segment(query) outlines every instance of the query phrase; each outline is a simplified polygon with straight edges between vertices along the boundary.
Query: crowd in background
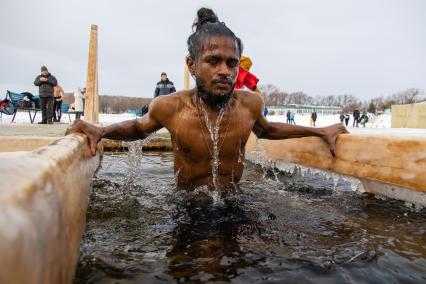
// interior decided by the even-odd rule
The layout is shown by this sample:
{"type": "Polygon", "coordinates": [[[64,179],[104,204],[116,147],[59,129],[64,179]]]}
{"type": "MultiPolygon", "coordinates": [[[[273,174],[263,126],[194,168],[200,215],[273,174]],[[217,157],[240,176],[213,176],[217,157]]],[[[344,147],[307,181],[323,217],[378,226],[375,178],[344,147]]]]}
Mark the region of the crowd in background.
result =
{"type": "Polygon", "coordinates": [[[63,88],[58,84],[58,80],[48,70],[47,66],[41,66],[41,74],[35,78],[34,85],[39,87],[40,108],[42,115],[42,119],[38,124],[52,124],[55,122],[61,122],[62,112],[75,112],[75,119],[80,119],[84,111],[84,93],[79,86],[74,92],[74,101],[72,104],[68,105],[63,104],[64,94],[63,88]]]}

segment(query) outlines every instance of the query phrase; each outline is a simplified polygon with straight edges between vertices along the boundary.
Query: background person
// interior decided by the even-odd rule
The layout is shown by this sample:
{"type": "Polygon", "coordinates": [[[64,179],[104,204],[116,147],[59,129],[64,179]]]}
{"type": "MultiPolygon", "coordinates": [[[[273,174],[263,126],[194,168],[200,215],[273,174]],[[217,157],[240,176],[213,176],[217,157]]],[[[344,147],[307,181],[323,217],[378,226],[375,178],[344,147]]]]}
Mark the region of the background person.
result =
{"type": "Polygon", "coordinates": [[[357,109],[353,111],[353,127],[358,127],[358,125],[360,117],[360,111],[357,109]]]}
{"type": "Polygon", "coordinates": [[[314,110],[311,115],[310,124],[312,126],[316,126],[317,115],[316,110],[314,110]]]}
{"type": "Polygon", "coordinates": [[[360,122],[363,126],[365,129],[365,125],[368,121],[369,120],[367,115],[366,112],[363,112],[362,116],[360,118],[360,122]]]}
{"type": "Polygon", "coordinates": [[[259,81],[259,80],[255,75],[250,72],[250,69],[252,65],[252,62],[250,58],[242,55],[240,57],[239,71],[236,83],[235,84],[235,89],[242,89],[245,87],[260,94],[261,92],[257,85],[259,81]]]}
{"type": "Polygon", "coordinates": [[[64,94],[64,92],[61,86],[59,84],[54,87],[54,97],[53,114],[54,122],[60,122],[61,116],[61,107],[64,94]]]}
{"type": "Polygon", "coordinates": [[[264,114],[264,118],[265,117],[268,115],[269,111],[267,107],[265,105],[263,113],[264,114]]]}
{"type": "Polygon", "coordinates": [[[161,75],[161,80],[157,83],[154,95],[154,98],[164,95],[168,95],[172,93],[176,92],[173,82],[171,82],[168,78],[166,73],[164,71],[161,75]]]}
{"type": "Polygon", "coordinates": [[[38,124],[52,124],[53,113],[54,93],[54,88],[57,84],[57,80],[54,76],[50,74],[46,66],[41,66],[41,74],[37,76],[34,82],[34,85],[39,87],[40,104],[42,115],[42,121],[38,124]]]}
{"type": "Polygon", "coordinates": [[[83,98],[84,100],[84,95],[81,90],[79,86],[75,91],[74,94],[74,103],[75,115],[75,119],[81,119],[84,109],[84,105],[83,98]]]}
{"type": "Polygon", "coordinates": [[[146,115],[144,114],[148,113],[149,108],[149,104],[146,104],[142,107],[141,112],[141,116],[146,115]]]}
{"type": "Polygon", "coordinates": [[[290,112],[290,124],[295,124],[293,125],[297,124],[295,122],[295,118],[294,120],[295,116],[295,113],[294,112],[290,112]]]}
{"type": "Polygon", "coordinates": [[[350,117],[350,115],[349,114],[345,114],[345,119],[344,117],[345,121],[345,126],[347,127],[349,123],[350,117]]]}

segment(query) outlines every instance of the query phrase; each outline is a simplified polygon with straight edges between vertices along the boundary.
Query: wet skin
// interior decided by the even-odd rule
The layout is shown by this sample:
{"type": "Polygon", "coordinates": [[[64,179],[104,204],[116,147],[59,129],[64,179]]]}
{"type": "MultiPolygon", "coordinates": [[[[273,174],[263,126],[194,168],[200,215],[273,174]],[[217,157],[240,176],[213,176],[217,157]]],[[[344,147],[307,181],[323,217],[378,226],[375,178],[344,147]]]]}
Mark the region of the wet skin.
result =
{"type": "Polygon", "coordinates": [[[335,142],[339,134],[347,132],[346,128],[339,123],[328,127],[320,128],[313,128],[274,122],[268,122],[263,115],[264,104],[260,96],[255,92],[239,90],[232,90],[238,73],[239,56],[235,42],[231,37],[213,37],[205,41],[202,52],[198,61],[187,58],[187,65],[192,75],[198,78],[199,87],[215,96],[221,96],[231,93],[231,99],[222,107],[207,104],[197,96],[197,89],[181,91],[165,96],[156,97],[150,105],[148,113],[141,118],[114,124],[106,127],[100,127],[78,120],[67,130],[67,134],[76,133],[85,133],[89,139],[91,152],[95,154],[97,143],[103,138],[122,140],[130,140],[143,139],[164,126],[170,132],[174,150],[174,169],[178,186],[189,188],[205,185],[210,187],[214,186],[212,171],[213,150],[214,146],[206,121],[215,123],[222,110],[223,116],[219,124],[219,132],[217,145],[219,149],[218,184],[220,188],[224,188],[239,181],[243,171],[243,166],[245,146],[251,132],[255,133],[257,137],[267,139],[283,139],[316,136],[323,138],[330,146],[330,150],[333,154],[335,150],[335,142]]]}

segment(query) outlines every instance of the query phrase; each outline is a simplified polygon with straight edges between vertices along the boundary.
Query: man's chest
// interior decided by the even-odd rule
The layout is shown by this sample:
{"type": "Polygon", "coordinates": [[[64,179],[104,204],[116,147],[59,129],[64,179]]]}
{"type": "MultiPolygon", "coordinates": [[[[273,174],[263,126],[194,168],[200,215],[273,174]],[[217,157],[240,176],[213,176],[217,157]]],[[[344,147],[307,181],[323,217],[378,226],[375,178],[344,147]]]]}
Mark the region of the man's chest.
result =
{"type": "Polygon", "coordinates": [[[222,157],[233,156],[239,153],[243,150],[254,124],[254,120],[248,112],[236,109],[224,111],[222,114],[212,115],[204,111],[195,109],[183,112],[177,115],[172,119],[167,127],[171,133],[174,145],[177,151],[182,152],[188,158],[195,160],[211,159],[216,152],[222,157]]]}

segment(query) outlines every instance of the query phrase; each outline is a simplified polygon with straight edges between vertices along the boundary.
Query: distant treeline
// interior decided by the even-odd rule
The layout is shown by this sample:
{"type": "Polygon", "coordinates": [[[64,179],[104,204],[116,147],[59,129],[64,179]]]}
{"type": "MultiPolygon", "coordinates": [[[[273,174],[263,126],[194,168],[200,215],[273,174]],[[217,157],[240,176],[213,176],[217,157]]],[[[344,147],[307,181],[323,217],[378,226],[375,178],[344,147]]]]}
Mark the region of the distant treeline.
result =
{"type": "Polygon", "coordinates": [[[300,104],[324,106],[341,106],[344,112],[351,112],[356,109],[373,113],[377,111],[382,111],[394,104],[409,104],[411,103],[425,101],[426,99],[424,92],[421,90],[414,88],[407,89],[387,96],[381,96],[365,101],[359,99],[352,95],[347,94],[324,96],[317,96],[313,97],[301,92],[288,93],[271,84],[260,86],[262,91],[262,95],[267,106],[293,104],[300,104]]]}
{"type": "Polygon", "coordinates": [[[140,109],[145,105],[150,103],[152,99],[150,98],[127,97],[121,96],[115,96],[101,95],[99,103],[101,113],[123,113],[129,111],[129,110],[140,109]]]}
{"type": "MultiPolygon", "coordinates": [[[[407,104],[417,102],[426,101],[426,97],[423,91],[415,88],[408,89],[386,96],[380,96],[367,101],[363,101],[352,95],[347,94],[324,96],[310,96],[302,92],[298,92],[288,93],[273,85],[269,84],[259,87],[262,91],[262,95],[267,106],[293,104],[300,104],[324,106],[341,106],[344,112],[351,112],[356,109],[373,113],[377,111],[382,111],[394,104],[407,104]]],[[[153,100],[150,98],[146,98],[100,95],[100,113],[122,113],[130,110],[141,109],[144,105],[148,104],[153,100]]]]}

